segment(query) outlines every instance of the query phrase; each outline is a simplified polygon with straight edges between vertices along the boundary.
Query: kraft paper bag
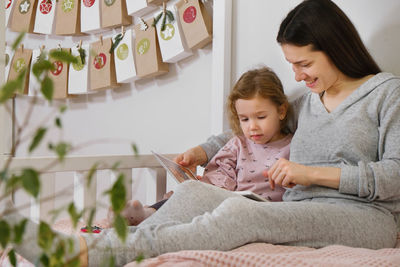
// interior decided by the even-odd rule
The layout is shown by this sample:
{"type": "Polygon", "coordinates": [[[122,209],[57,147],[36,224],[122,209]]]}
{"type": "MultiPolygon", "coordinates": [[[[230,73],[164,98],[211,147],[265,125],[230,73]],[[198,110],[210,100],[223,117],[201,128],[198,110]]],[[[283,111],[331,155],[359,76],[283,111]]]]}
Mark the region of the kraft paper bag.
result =
{"type": "Polygon", "coordinates": [[[155,27],[151,26],[153,22],[153,18],[143,23],[138,24],[134,26],[136,36],[135,41],[135,53],[136,67],[137,73],[140,78],[148,78],[156,76],[167,73],[169,69],[168,63],[163,62],[160,50],[155,27]]]}
{"type": "Polygon", "coordinates": [[[97,90],[111,88],[116,88],[120,86],[117,82],[116,77],[114,60],[114,56],[109,52],[112,45],[112,41],[110,37],[101,41],[95,42],[91,44],[90,51],[91,51],[89,72],[90,82],[90,90],[97,90]]]}
{"type": "Polygon", "coordinates": [[[38,0],[38,4],[36,9],[36,13],[34,29],[33,31],[36,33],[47,34],[51,34],[53,31],[54,25],[54,21],[56,8],[56,4],[57,4],[56,0],[38,0]]]}
{"type": "Polygon", "coordinates": [[[10,16],[10,30],[17,32],[25,32],[32,33],[34,28],[35,19],[36,11],[38,0],[14,0],[16,2],[10,16]]]}
{"type": "Polygon", "coordinates": [[[74,64],[70,64],[68,82],[68,94],[85,94],[89,93],[89,78],[88,80],[89,72],[89,65],[90,45],[86,44],[81,46],[84,51],[86,56],[83,62],[82,61],[79,52],[79,46],[75,46],[71,48],[71,54],[78,59],[78,63],[74,64]]]}
{"type": "Polygon", "coordinates": [[[101,30],[100,8],[100,1],[102,0],[81,0],[81,12],[80,16],[81,20],[81,32],[97,32],[101,30]]]}
{"type": "MultiPolygon", "coordinates": [[[[133,52],[133,30],[127,30],[123,35],[122,39],[114,50],[115,67],[116,73],[117,83],[128,83],[134,81],[138,79],[135,66],[135,62],[133,52]]],[[[113,36],[113,43],[118,36],[118,35],[113,36]]]]}
{"type": "Polygon", "coordinates": [[[127,10],[128,14],[134,16],[140,17],[145,15],[149,13],[158,9],[158,7],[154,5],[149,5],[147,2],[147,0],[126,0],[127,10]]]}
{"type": "Polygon", "coordinates": [[[5,27],[9,27],[9,20],[11,12],[13,9],[14,5],[16,1],[17,0],[5,0],[5,15],[6,13],[5,27]]]}
{"type": "Polygon", "coordinates": [[[18,92],[20,94],[28,94],[29,82],[29,72],[31,63],[32,55],[32,50],[30,49],[22,48],[18,48],[15,52],[15,53],[10,66],[10,71],[8,77],[8,81],[16,79],[23,69],[27,69],[25,76],[25,82],[23,86],[22,91],[18,92]]]}
{"type": "Polygon", "coordinates": [[[179,18],[187,44],[190,49],[196,49],[201,48],[211,42],[212,38],[212,20],[201,1],[197,0],[181,0],[175,4],[179,14],[179,18]]]}
{"type": "Polygon", "coordinates": [[[172,7],[167,9],[173,14],[174,18],[173,22],[168,22],[167,18],[164,31],[161,30],[162,26],[162,22],[164,14],[162,14],[157,24],[156,25],[159,43],[163,61],[170,63],[175,63],[187,57],[192,55],[192,51],[188,48],[181,32],[180,25],[177,21],[177,11],[172,7]]]}
{"type": "Polygon", "coordinates": [[[10,71],[11,62],[12,62],[14,56],[14,52],[10,46],[6,45],[5,50],[5,76],[4,76],[6,80],[8,80],[8,76],[10,71]]]}
{"type": "Polygon", "coordinates": [[[40,49],[33,49],[32,52],[32,57],[30,71],[30,77],[29,82],[28,95],[31,96],[39,96],[40,88],[40,83],[35,76],[32,71],[33,66],[38,60],[42,50],[40,49]]]}
{"type": "Polygon", "coordinates": [[[103,0],[101,3],[101,18],[102,16],[101,23],[103,28],[120,26],[123,25],[131,25],[132,23],[132,17],[128,15],[127,11],[126,2],[125,0],[103,0]]]}
{"type": "Polygon", "coordinates": [[[55,33],[58,35],[81,35],[80,13],[81,5],[81,0],[58,0],[56,17],[55,28],[55,33]]]}
{"type": "MultiPolygon", "coordinates": [[[[49,75],[52,80],[53,80],[54,88],[53,99],[57,100],[62,99],[66,99],[68,96],[68,81],[69,65],[68,63],[53,59],[50,56],[49,60],[53,65],[55,68],[54,70],[50,71],[49,75]]],[[[62,51],[69,52],[70,52],[70,48],[62,48],[62,51]]],[[[61,48],[56,48],[59,49],[61,48]]]]}

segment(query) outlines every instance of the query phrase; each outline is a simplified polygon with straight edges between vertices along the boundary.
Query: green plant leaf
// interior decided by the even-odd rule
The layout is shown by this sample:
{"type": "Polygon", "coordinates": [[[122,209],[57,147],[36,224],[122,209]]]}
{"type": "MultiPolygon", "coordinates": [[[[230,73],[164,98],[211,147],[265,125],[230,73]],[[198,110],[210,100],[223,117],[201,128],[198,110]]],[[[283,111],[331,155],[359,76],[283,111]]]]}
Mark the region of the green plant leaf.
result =
{"type": "Polygon", "coordinates": [[[22,171],[21,179],[22,183],[22,186],[25,190],[27,192],[36,198],[38,196],[40,187],[39,174],[36,170],[29,168],[27,168],[22,171]]]}
{"type": "Polygon", "coordinates": [[[72,221],[74,229],[76,227],[78,222],[82,215],[82,213],[78,213],[74,204],[75,203],[70,203],[68,207],[68,212],[72,221]]]}
{"type": "Polygon", "coordinates": [[[20,244],[22,242],[22,238],[25,230],[26,224],[28,220],[27,219],[23,219],[19,224],[14,225],[14,241],[16,244],[20,244]]]}
{"type": "Polygon", "coordinates": [[[12,81],[9,81],[2,86],[0,90],[0,103],[4,103],[7,100],[13,97],[20,85],[19,85],[18,81],[14,80],[10,80],[12,81]]]}
{"type": "Polygon", "coordinates": [[[66,105],[62,105],[61,107],[60,105],[59,111],[62,115],[67,109],[67,106],[66,105]]]}
{"type": "Polygon", "coordinates": [[[1,220],[0,223],[0,243],[3,248],[4,249],[5,249],[10,239],[11,233],[9,224],[4,220],[1,220]]]}
{"type": "Polygon", "coordinates": [[[49,71],[54,69],[54,65],[49,61],[44,59],[40,59],[33,64],[32,68],[32,72],[37,79],[38,81],[42,80],[41,74],[42,75],[45,71],[49,71]]]}
{"type": "Polygon", "coordinates": [[[137,263],[141,263],[145,258],[143,254],[141,253],[136,257],[135,262],[137,263]]]}
{"type": "Polygon", "coordinates": [[[110,193],[110,197],[113,211],[117,213],[121,212],[125,206],[126,196],[126,190],[124,184],[124,175],[120,174],[111,189],[110,193]]]}
{"type": "Polygon", "coordinates": [[[40,263],[41,261],[42,265],[48,267],[46,266],[50,266],[50,261],[49,257],[45,254],[42,254],[40,258],[40,263]]]}
{"type": "Polygon", "coordinates": [[[95,173],[96,173],[98,165],[99,165],[99,163],[95,163],[90,169],[88,173],[86,178],[87,180],[87,187],[89,187],[93,178],[95,173]]]}
{"type": "Polygon", "coordinates": [[[114,256],[110,256],[110,259],[109,257],[108,262],[107,262],[102,266],[105,267],[113,267],[117,266],[115,262],[115,258],[114,256]]]}
{"type": "Polygon", "coordinates": [[[74,56],[69,52],[63,50],[57,49],[55,49],[50,51],[49,55],[52,59],[59,60],[64,62],[77,64],[78,62],[77,58],[74,56]]]}
{"type": "Polygon", "coordinates": [[[71,148],[70,144],[64,142],[60,142],[53,148],[58,157],[60,161],[63,161],[65,157],[71,148]]]}
{"type": "Polygon", "coordinates": [[[55,235],[48,224],[42,221],[41,221],[39,226],[38,241],[38,245],[45,251],[49,251],[52,247],[55,236],[55,235]]]}
{"type": "Polygon", "coordinates": [[[61,129],[62,127],[61,119],[58,117],[56,117],[55,120],[55,125],[59,128],[61,129]]]}
{"type": "Polygon", "coordinates": [[[4,103],[7,100],[13,97],[16,92],[21,90],[24,84],[26,73],[26,68],[24,68],[19,74],[17,78],[13,80],[9,81],[2,86],[0,90],[0,103],[4,103]]]}
{"type": "Polygon", "coordinates": [[[11,249],[8,253],[8,257],[10,262],[12,265],[12,266],[16,267],[17,265],[17,260],[16,255],[14,249],[11,249]]]}
{"type": "Polygon", "coordinates": [[[25,35],[25,32],[21,32],[15,40],[13,44],[12,45],[12,50],[15,51],[22,41],[25,35]]]}
{"type": "Polygon", "coordinates": [[[76,257],[72,259],[73,260],[68,261],[68,267],[79,267],[81,266],[79,257],[76,257]]]}
{"type": "MultiPolygon", "coordinates": [[[[86,224],[87,226],[91,226],[96,212],[96,208],[94,207],[95,208],[91,208],[90,211],[88,219],[86,224]]],[[[88,233],[92,233],[92,231],[91,227],[88,227],[88,233]]]]}
{"type": "Polygon", "coordinates": [[[46,128],[40,127],[36,132],[34,138],[33,138],[31,143],[29,147],[29,153],[31,153],[40,143],[45,135],[45,134],[47,130],[46,128]]]}
{"type": "Polygon", "coordinates": [[[63,263],[63,259],[66,253],[66,249],[65,244],[63,240],[60,240],[57,245],[56,248],[56,250],[52,253],[50,262],[52,263],[52,266],[56,266],[56,264],[58,264],[63,263]]]}
{"type": "Polygon", "coordinates": [[[135,156],[139,155],[139,151],[137,145],[134,143],[132,143],[131,146],[135,156]]]}
{"type": "Polygon", "coordinates": [[[45,76],[41,82],[41,91],[44,97],[45,97],[50,103],[53,97],[54,87],[54,85],[52,79],[47,76],[46,77],[45,76]]]}
{"type": "Polygon", "coordinates": [[[1,171],[0,172],[0,182],[5,181],[8,175],[6,174],[8,173],[6,169],[1,171]]]}
{"type": "Polygon", "coordinates": [[[6,186],[6,192],[10,193],[11,192],[16,190],[16,189],[19,185],[21,181],[21,177],[20,176],[12,175],[11,177],[7,179],[6,186]]]}
{"type": "Polygon", "coordinates": [[[114,226],[118,236],[123,242],[125,242],[127,234],[127,227],[126,220],[119,214],[118,213],[115,217],[114,222],[114,226]]]}

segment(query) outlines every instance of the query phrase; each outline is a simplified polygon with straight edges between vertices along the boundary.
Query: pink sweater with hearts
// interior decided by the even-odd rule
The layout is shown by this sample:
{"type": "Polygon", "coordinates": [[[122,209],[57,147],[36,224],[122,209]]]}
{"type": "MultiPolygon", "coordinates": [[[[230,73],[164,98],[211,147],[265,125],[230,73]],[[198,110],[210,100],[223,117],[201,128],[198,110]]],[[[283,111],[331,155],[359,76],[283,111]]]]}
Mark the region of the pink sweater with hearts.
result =
{"type": "Polygon", "coordinates": [[[281,201],[285,189],[281,187],[276,186],[275,190],[271,189],[267,178],[262,175],[262,172],[270,167],[280,158],[289,159],[289,151],[292,135],[288,135],[282,139],[265,144],[256,144],[243,136],[235,136],[214,156],[205,168],[204,174],[202,180],[220,187],[233,191],[240,191],[249,190],[262,196],[267,199],[274,201],[281,201]]]}

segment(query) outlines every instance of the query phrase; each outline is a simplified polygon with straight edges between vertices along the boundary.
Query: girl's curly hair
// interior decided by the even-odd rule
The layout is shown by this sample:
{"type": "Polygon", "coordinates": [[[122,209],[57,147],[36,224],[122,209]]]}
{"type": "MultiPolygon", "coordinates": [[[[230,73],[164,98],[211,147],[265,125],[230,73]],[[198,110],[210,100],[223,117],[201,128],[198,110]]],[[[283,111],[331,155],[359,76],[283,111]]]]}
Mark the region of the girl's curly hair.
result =
{"type": "Polygon", "coordinates": [[[243,134],[235,105],[238,99],[251,99],[257,96],[259,96],[269,100],[276,104],[277,108],[283,104],[286,105],[287,109],[286,116],[281,122],[281,133],[288,133],[287,126],[287,118],[290,110],[288,101],[283,89],[282,83],[276,74],[268,66],[256,69],[250,70],[244,73],[235,84],[228,97],[227,103],[227,107],[229,118],[230,127],[235,135],[239,135],[243,134]]]}

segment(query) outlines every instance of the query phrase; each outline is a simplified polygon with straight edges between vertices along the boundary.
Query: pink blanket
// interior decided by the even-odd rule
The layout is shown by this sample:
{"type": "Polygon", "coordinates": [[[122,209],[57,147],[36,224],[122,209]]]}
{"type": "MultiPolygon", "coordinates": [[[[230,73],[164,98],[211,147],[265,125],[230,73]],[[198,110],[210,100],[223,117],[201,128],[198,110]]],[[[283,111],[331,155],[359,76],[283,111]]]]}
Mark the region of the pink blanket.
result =
{"type": "MultiPolygon", "coordinates": [[[[157,266],[158,267],[189,267],[194,266],[199,267],[203,266],[211,267],[238,266],[236,267],[249,266],[319,266],[323,267],[336,266],[391,266],[396,267],[400,266],[400,248],[374,250],[334,245],[318,249],[314,249],[306,247],[296,247],[284,246],[261,243],[252,243],[228,252],[216,251],[183,251],[164,254],[157,257],[145,260],[139,264],[133,262],[124,267],[144,266],[149,267],[157,266]]],[[[400,247],[400,240],[397,245],[400,247]]]]}
{"type": "MultiPolygon", "coordinates": [[[[129,263],[124,267],[132,267],[136,266],[147,267],[189,267],[194,266],[198,267],[205,266],[209,267],[238,266],[319,266],[387,266],[400,267],[400,234],[399,232],[396,248],[375,250],[357,248],[335,245],[325,247],[320,249],[316,249],[305,247],[299,247],[275,245],[263,243],[252,243],[227,252],[208,250],[201,251],[197,250],[190,250],[164,254],[154,258],[144,260],[139,265],[135,262],[129,263]]],[[[65,221],[60,221],[53,228],[65,233],[70,233],[74,232],[69,222],[65,221]]],[[[9,262],[7,257],[4,252],[0,258],[0,267],[9,267],[13,266],[9,262]]],[[[18,267],[33,267],[33,265],[19,256],[18,263],[18,267]]],[[[98,222],[97,226],[104,226],[102,222],[98,222]]]]}

